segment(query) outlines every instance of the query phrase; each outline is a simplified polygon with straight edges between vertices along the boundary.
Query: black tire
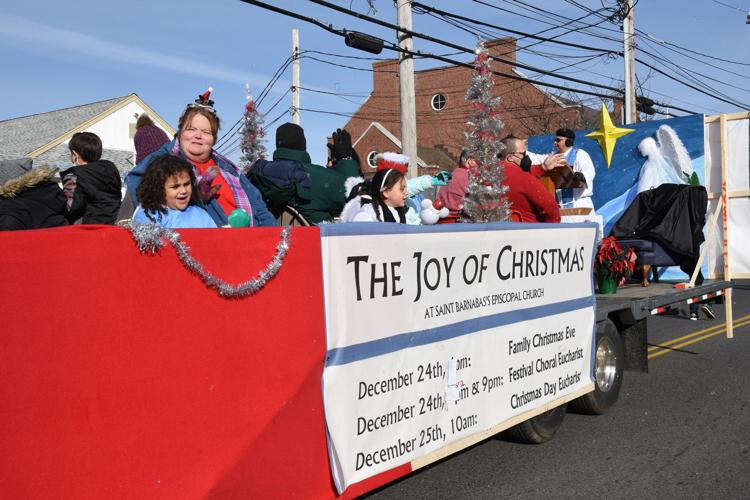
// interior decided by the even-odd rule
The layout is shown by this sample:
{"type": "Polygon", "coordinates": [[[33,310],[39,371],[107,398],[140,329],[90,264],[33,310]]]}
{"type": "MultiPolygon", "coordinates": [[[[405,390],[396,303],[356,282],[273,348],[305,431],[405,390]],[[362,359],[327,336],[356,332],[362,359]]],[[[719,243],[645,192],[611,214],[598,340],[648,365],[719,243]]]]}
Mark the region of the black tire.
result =
{"type": "Polygon", "coordinates": [[[503,437],[512,441],[533,444],[540,444],[550,440],[561,425],[566,413],[567,403],[555,408],[523,422],[506,430],[503,437]]]}
{"type": "Polygon", "coordinates": [[[594,373],[595,383],[595,390],[570,402],[570,409],[575,412],[596,415],[604,414],[614,405],[618,398],[622,383],[624,367],[624,350],[622,340],[613,322],[609,318],[598,325],[596,336],[595,367],[594,373]]]}

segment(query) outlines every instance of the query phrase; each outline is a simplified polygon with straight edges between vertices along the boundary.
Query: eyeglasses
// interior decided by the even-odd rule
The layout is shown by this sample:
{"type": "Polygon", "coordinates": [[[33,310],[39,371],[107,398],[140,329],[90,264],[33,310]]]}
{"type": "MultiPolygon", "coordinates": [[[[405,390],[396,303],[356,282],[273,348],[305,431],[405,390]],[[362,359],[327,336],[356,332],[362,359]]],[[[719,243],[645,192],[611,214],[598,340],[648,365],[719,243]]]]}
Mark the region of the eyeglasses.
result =
{"type": "Polygon", "coordinates": [[[554,142],[562,142],[566,139],[559,137],[558,137],[554,139],[554,142]]]}

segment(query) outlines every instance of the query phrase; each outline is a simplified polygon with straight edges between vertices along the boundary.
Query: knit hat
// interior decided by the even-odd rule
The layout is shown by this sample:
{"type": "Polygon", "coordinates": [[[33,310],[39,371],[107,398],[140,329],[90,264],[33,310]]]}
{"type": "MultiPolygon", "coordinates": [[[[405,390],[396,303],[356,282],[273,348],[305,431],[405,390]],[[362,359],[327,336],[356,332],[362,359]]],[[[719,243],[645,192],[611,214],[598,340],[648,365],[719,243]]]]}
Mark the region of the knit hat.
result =
{"type": "Polygon", "coordinates": [[[31,171],[32,169],[32,158],[19,158],[21,159],[4,160],[0,161],[0,186],[11,180],[15,179],[31,171]]]}
{"type": "Polygon", "coordinates": [[[154,125],[144,125],[137,129],[133,138],[136,152],[136,164],[140,162],[153,152],[157,150],[170,140],[167,135],[162,129],[154,125]]]}
{"type": "Polygon", "coordinates": [[[378,172],[385,169],[395,169],[399,171],[403,174],[406,174],[408,169],[410,158],[406,155],[390,152],[386,152],[377,155],[375,158],[377,164],[376,168],[378,172]]]}
{"type": "Polygon", "coordinates": [[[303,128],[298,125],[291,123],[285,123],[277,128],[276,133],[276,148],[283,148],[306,151],[306,140],[303,128]]]}

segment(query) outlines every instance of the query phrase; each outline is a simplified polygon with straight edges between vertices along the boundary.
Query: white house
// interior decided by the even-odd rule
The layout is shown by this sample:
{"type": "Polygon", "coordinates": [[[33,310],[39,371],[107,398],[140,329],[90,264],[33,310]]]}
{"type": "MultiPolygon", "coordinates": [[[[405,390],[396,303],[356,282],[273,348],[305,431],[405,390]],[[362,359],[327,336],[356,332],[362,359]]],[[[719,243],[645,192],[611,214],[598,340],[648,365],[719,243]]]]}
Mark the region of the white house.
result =
{"type": "Polygon", "coordinates": [[[0,159],[9,159],[25,157],[33,158],[35,167],[41,166],[62,167],[70,164],[70,156],[67,144],[74,133],[86,131],[97,134],[101,138],[103,145],[102,158],[113,161],[122,174],[134,166],[135,152],[133,140],[136,120],[143,113],[148,114],[158,126],[164,130],[170,138],[176,131],[135,93],[134,93],[126,96],[38,114],[0,121],[0,159]]]}

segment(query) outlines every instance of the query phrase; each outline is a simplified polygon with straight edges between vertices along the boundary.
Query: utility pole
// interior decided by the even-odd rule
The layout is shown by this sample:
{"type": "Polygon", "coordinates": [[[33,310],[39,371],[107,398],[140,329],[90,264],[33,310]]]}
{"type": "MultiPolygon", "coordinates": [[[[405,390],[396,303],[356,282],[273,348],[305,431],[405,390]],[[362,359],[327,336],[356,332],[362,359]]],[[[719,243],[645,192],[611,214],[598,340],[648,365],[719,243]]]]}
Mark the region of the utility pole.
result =
{"type": "MultiPolygon", "coordinates": [[[[409,178],[414,178],[418,175],[417,166],[417,145],[414,72],[414,64],[411,54],[400,53],[399,63],[400,106],[401,128],[401,140],[402,152],[410,157],[410,162],[408,172],[409,178]]],[[[397,0],[397,20],[399,27],[412,31],[412,17],[411,0],[397,0]]],[[[400,48],[411,51],[413,47],[412,37],[401,32],[397,32],[398,44],[400,48]]]]}
{"type": "Polygon", "coordinates": [[[636,81],[635,76],[635,50],[634,17],[632,0],[623,0],[627,9],[627,14],[623,20],[624,61],[624,69],[625,97],[623,115],[624,124],[636,123],[637,119],[635,92],[636,81]]]}
{"type": "Polygon", "coordinates": [[[300,83],[299,42],[299,30],[296,28],[292,28],[292,47],[293,51],[292,56],[292,87],[291,91],[292,97],[292,123],[299,125],[300,123],[300,115],[299,111],[300,107],[300,83]]]}

